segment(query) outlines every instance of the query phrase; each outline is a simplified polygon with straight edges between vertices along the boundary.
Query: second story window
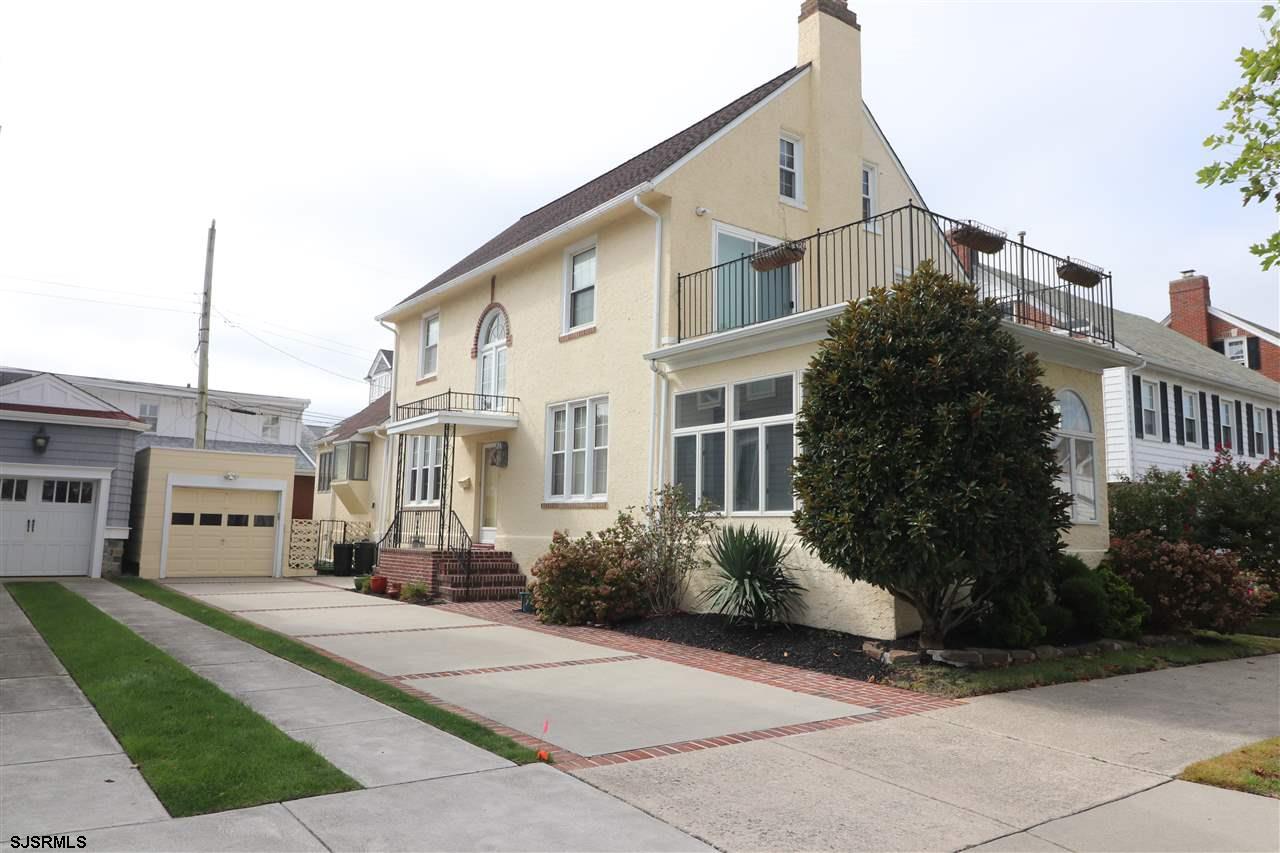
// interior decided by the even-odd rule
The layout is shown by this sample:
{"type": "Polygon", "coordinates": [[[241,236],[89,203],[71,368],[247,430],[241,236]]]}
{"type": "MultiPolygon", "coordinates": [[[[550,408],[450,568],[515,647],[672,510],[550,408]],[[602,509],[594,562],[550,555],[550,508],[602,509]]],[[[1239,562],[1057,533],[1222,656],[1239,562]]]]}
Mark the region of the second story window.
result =
{"type": "Polygon", "coordinates": [[[1141,388],[1141,395],[1143,430],[1144,436],[1159,437],[1160,412],[1159,407],[1159,393],[1157,384],[1153,382],[1143,382],[1141,388]]]}
{"type": "Polygon", "coordinates": [[[779,139],[779,194],[782,199],[799,204],[803,202],[803,153],[802,142],[796,137],[783,133],[779,139]]]}
{"type": "Polygon", "coordinates": [[[148,424],[149,431],[157,431],[158,427],[159,411],[160,407],[158,403],[148,402],[142,402],[139,406],[139,418],[148,424]]]}
{"type": "Polygon", "coordinates": [[[868,220],[875,216],[878,207],[877,190],[878,180],[876,166],[864,162],[861,169],[860,187],[861,195],[861,216],[862,220],[868,220]]]}
{"type": "Polygon", "coordinates": [[[1266,442],[1266,436],[1264,430],[1264,410],[1255,407],[1252,412],[1252,421],[1250,425],[1253,433],[1253,447],[1256,455],[1264,457],[1268,456],[1266,442]]]}
{"type": "Polygon", "coordinates": [[[1234,438],[1234,410],[1231,401],[1222,400],[1219,404],[1219,421],[1221,429],[1221,444],[1224,449],[1235,449],[1236,444],[1234,438]]]}
{"type": "Polygon", "coordinates": [[[317,461],[317,491],[322,493],[330,491],[331,484],[333,477],[333,471],[334,453],[330,451],[319,453],[317,461]]]}
{"type": "Polygon", "coordinates": [[[1199,428],[1197,398],[1194,392],[1183,391],[1183,420],[1184,438],[1187,444],[1195,444],[1199,442],[1199,428]]]}
{"type": "Polygon", "coordinates": [[[438,356],[440,325],[440,319],[438,314],[433,314],[423,318],[421,332],[421,348],[419,378],[424,378],[435,375],[438,369],[438,356]]]}
{"type": "Polygon", "coordinates": [[[587,327],[595,324],[595,294],[597,266],[595,245],[578,252],[571,253],[569,261],[567,303],[566,331],[587,327]]]}
{"type": "Polygon", "coordinates": [[[279,442],[281,433],[280,422],[280,416],[276,415],[265,415],[263,421],[261,431],[262,440],[269,442],[279,442]]]}

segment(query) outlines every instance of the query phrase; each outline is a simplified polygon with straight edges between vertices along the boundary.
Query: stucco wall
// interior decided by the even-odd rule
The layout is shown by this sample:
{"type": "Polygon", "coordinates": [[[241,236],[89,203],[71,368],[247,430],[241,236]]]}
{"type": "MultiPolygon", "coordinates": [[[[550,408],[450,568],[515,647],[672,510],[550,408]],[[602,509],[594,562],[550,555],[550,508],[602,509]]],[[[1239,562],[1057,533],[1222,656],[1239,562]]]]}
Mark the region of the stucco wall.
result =
{"type": "Polygon", "coordinates": [[[1056,391],[1069,389],[1079,394],[1088,410],[1094,434],[1095,466],[1095,492],[1097,496],[1097,522],[1075,522],[1063,535],[1067,550],[1076,554],[1090,564],[1097,564],[1109,545],[1108,502],[1106,483],[1106,450],[1102,380],[1101,372],[1073,367],[1042,360],[1045,373],[1042,381],[1056,391]]]}
{"type": "Polygon", "coordinates": [[[0,462],[47,465],[110,468],[112,473],[106,524],[110,527],[126,527],[129,523],[130,502],[133,486],[134,444],[138,432],[131,430],[57,424],[42,425],[50,438],[46,451],[38,455],[33,448],[32,437],[41,425],[29,422],[0,420],[0,462]]]}
{"type": "MultiPolygon", "coordinates": [[[[137,484],[142,497],[135,503],[135,516],[139,521],[134,530],[129,552],[137,562],[141,578],[159,578],[163,533],[168,520],[164,517],[167,482],[170,473],[223,476],[231,472],[239,479],[261,479],[280,480],[286,483],[282,517],[278,521],[278,527],[285,532],[285,547],[291,520],[294,456],[236,453],[219,451],[170,448],[147,448],[138,452],[138,467],[143,476],[137,484]]],[[[288,573],[287,561],[283,561],[284,571],[288,573]]]]}

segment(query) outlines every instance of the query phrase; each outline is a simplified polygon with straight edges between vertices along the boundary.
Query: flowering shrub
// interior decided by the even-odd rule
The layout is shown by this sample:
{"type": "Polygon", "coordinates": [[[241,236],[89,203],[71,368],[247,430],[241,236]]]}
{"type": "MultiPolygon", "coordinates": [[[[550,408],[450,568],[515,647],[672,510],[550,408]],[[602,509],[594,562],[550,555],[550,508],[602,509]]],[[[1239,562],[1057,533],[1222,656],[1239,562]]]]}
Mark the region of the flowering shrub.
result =
{"type": "Polygon", "coordinates": [[[637,556],[638,547],[635,526],[629,516],[622,514],[616,525],[594,534],[590,533],[575,539],[560,531],[553,535],[550,550],[536,561],[531,571],[537,582],[533,587],[534,601],[540,620],[547,623],[577,625],[590,623],[607,624],[641,616],[644,612],[643,580],[644,564],[637,556]]]}
{"type": "Polygon", "coordinates": [[[1239,630],[1253,620],[1275,596],[1255,573],[1242,568],[1236,554],[1224,551],[1213,551],[1192,543],[1161,541],[1146,530],[1113,540],[1104,565],[1129,584],[1151,609],[1147,624],[1153,629],[1182,631],[1199,628],[1228,632],[1239,630]]]}
{"type": "Polygon", "coordinates": [[[1233,459],[1229,451],[1221,450],[1211,463],[1193,465],[1186,473],[1151,470],[1137,480],[1126,480],[1110,487],[1111,533],[1122,538],[1147,530],[1168,541],[1193,543],[1212,550],[1225,549],[1234,551],[1243,567],[1258,573],[1271,588],[1280,590],[1280,461],[1271,458],[1253,465],[1233,459]]]}

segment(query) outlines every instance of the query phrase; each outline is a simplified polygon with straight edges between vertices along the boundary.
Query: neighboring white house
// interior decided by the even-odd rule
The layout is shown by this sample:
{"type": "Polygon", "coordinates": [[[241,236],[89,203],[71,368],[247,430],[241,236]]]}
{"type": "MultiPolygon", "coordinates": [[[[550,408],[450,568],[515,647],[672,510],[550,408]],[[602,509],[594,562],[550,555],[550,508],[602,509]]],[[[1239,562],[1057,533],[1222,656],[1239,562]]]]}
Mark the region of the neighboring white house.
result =
{"type": "Polygon", "coordinates": [[[1108,481],[1137,477],[1153,467],[1165,470],[1179,470],[1214,458],[1217,448],[1229,450],[1236,458],[1252,463],[1277,455],[1280,438],[1280,384],[1253,370],[1242,369],[1217,352],[1156,321],[1118,310],[1113,312],[1116,343],[1144,358],[1143,366],[1107,368],[1103,374],[1107,471],[1108,481]]]}

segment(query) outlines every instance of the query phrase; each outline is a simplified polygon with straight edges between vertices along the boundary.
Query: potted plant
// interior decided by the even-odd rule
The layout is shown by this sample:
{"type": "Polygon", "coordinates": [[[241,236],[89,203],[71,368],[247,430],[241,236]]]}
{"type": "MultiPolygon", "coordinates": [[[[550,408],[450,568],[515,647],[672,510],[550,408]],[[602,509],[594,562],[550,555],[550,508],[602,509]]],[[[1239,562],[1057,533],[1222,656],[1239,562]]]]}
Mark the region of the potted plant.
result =
{"type": "Polygon", "coordinates": [[[1070,283],[1090,288],[1098,284],[1104,274],[1101,268],[1081,260],[1068,257],[1057,268],[1057,273],[1060,278],[1070,283]]]}
{"type": "Polygon", "coordinates": [[[386,594],[388,587],[388,580],[386,576],[378,575],[374,575],[369,578],[368,591],[374,594],[386,594]]]}
{"type": "Polygon", "coordinates": [[[751,258],[751,266],[758,272],[767,272],[796,263],[804,258],[806,247],[802,241],[790,241],[770,248],[758,253],[751,258]]]}
{"type": "Polygon", "coordinates": [[[961,223],[948,234],[952,242],[969,248],[984,254],[995,254],[1004,248],[1007,238],[1004,232],[973,220],[961,223]]]}
{"type": "Polygon", "coordinates": [[[362,575],[353,578],[353,589],[357,592],[366,592],[367,590],[370,579],[370,575],[362,575]]]}

